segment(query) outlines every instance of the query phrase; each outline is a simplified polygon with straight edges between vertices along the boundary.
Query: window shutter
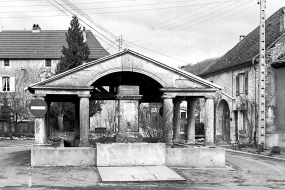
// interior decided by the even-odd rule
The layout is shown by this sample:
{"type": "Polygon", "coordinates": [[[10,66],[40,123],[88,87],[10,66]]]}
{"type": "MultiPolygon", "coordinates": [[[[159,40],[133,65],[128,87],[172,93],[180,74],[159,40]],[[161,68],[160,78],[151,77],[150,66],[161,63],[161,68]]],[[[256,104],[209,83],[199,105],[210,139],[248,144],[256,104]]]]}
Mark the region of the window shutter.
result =
{"type": "Polygon", "coordinates": [[[3,88],[2,81],[2,79],[3,81],[2,76],[0,76],[0,92],[3,92],[3,88]]]}
{"type": "Polygon", "coordinates": [[[240,89],[239,84],[239,74],[237,74],[236,77],[236,96],[239,96],[239,87],[240,89]]]}
{"type": "Polygon", "coordinates": [[[15,92],[15,77],[10,77],[10,92],[15,92]]]}
{"type": "Polygon", "coordinates": [[[248,72],[249,71],[245,72],[245,78],[244,82],[245,90],[245,94],[248,95],[248,72]]]}

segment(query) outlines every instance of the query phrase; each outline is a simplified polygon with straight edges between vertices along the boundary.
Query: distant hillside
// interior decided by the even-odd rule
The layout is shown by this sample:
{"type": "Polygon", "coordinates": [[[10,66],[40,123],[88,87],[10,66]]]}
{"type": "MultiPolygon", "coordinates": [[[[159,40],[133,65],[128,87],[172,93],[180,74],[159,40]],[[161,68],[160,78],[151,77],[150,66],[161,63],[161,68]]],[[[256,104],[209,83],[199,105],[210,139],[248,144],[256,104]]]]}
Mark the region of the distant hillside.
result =
{"type": "Polygon", "coordinates": [[[189,64],[185,65],[183,69],[193,74],[197,75],[201,73],[204,69],[212,63],[217,61],[220,58],[210,58],[205,60],[204,60],[200,62],[198,62],[195,64],[189,64]]]}

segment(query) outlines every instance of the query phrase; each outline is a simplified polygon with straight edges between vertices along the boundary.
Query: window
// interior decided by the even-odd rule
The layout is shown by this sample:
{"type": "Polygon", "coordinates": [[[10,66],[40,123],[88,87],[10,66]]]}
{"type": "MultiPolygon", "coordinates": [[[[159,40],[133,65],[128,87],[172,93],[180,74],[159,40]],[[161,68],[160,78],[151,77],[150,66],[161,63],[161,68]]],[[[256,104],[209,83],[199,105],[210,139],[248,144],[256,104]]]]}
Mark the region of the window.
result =
{"type": "Polygon", "coordinates": [[[4,67],[9,67],[10,66],[9,59],[4,59],[4,67]]]}
{"type": "Polygon", "coordinates": [[[247,130],[247,122],[245,113],[242,111],[238,111],[238,127],[239,131],[242,130],[247,130]]]}
{"type": "Polygon", "coordinates": [[[243,72],[245,73],[238,73],[236,77],[236,96],[240,96],[238,95],[243,94],[247,95],[248,93],[248,72],[243,72]]]}
{"type": "Polygon", "coordinates": [[[7,92],[11,91],[10,90],[10,77],[3,77],[2,80],[2,91],[7,92]]]}
{"type": "Polygon", "coordinates": [[[45,62],[46,63],[45,66],[47,67],[51,67],[51,59],[46,59],[45,62]]]}
{"type": "Polygon", "coordinates": [[[6,76],[2,76],[2,78],[0,75],[0,92],[14,92],[15,90],[15,77],[6,76]]]}
{"type": "Polygon", "coordinates": [[[247,129],[246,117],[244,112],[242,112],[242,118],[243,122],[242,125],[242,129],[245,130],[247,129]]]}

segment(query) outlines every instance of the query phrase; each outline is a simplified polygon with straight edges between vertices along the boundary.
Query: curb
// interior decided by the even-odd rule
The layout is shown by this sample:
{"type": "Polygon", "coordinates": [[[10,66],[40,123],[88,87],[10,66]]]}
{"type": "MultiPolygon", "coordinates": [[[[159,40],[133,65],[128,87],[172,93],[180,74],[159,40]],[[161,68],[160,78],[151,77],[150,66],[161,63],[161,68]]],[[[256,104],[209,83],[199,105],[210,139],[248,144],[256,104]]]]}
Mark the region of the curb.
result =
{"type": "Polygon", "coordinates": [[[283,158],[281,158],[269,156],[257,154],[246,152],[239,151],[235,150],[227,149],[225,147],[225,151],[232,152],[240,154],[245,154],[259,157],[272,159],[281,161],[285,161],[285,159],[283,158]]]}

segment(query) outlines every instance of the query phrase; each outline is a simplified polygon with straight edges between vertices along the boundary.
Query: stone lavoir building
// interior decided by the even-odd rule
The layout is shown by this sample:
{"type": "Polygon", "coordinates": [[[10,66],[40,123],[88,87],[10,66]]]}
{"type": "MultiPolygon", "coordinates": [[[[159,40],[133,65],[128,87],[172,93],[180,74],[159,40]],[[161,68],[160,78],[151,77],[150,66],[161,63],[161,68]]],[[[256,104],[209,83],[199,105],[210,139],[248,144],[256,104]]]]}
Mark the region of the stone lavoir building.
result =
{"type": "MultiPolygon", "coordinates": [[[[258,86],[259,76],[258,78],[259,69],[258,65],[259,59],[259,27],[258,27],[240,40],[238,44],[231,49],[216,62],[209,65],[199,76],[225,88],[215,100],[215,135],[216,141],[225,141],[228,143],[244,142],[249,142],[249,138],[255,139],[255,131],[258,132],[258,86]]],[[[284,57],[285,51],[285,6],[277,11],[266,20],[266,111],[266,116],[265,147],[268,148],[275,146],[285,147],[285,87],[284,83],[285,75],[285,61],[284,57]]]]}
{"type": "MultiPolygon", "coordinates": [[[[3,97],[8,97],[9,106],[13,106],[13,102],[20,102],[14,108],[19,111],[19,121],[28,115],[28,105],[32,96],[28,92],[24,92],[24,88],[29,85],[47,78],[54,75],[55,69],[59,61],[61,55],[62,45],[67,46],[66,37],[67,30],[42,30],[38,25],[34,25],[32,30],[6,30],[0,31],[0,106],[0,115],[3,116],[4,107],[3,97]]],[[[94,60],[109,55],[109,54],[101,45],[92,33],[88,30],[83,30],[84,39],[87,43],[90,50],[89,60],[94,60]]],[[[13,133],[17,132],[16,129],[0,117],[0,134],[7,133],[13,133]]]]}

